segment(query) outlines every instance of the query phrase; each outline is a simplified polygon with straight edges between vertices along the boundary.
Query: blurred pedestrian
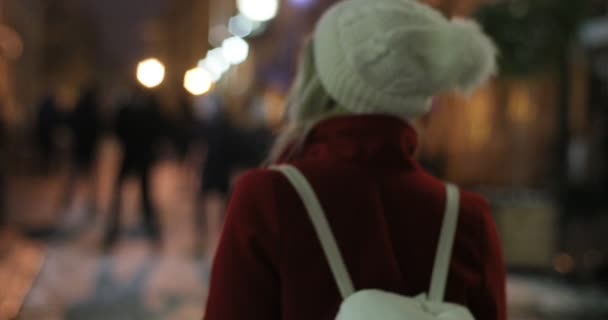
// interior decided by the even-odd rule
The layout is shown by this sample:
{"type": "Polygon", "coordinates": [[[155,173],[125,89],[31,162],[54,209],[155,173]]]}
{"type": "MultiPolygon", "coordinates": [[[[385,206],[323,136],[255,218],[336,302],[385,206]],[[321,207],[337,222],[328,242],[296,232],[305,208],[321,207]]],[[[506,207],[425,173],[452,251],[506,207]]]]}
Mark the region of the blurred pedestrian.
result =
{"type": "Polygon", "coordinates": [[[232,123],[224,107],[220,108],[205,124],[204,132],[205,142],[205,158],[202,164],[201,184],[197,226],[201,229],[199,240],[206,241],[206,247],[204,251],[213,252],[220,232],[226,202],[230,187],[231,177],[240,166],[239,152],[243,145],[239,129],[232,123]]]}
{"type": "Polygon", "coordinates": [[[65,223],[69,225],[76,223],[80,220],[94,217],[97,207],[96,162],[98,155],[98,150],[103,128],[100,114],[98,89],[94,86],[90,86],[84,90],[77,102],[75,107],[68,118],[72,144],[71,148],[72,160],[65,193],[61,209],[67,214],[65,223]],[[73,210],[72,205],[79,186],[83,186],[87,189],[84,210],[73,210]]]}
{"type": "MultiPolygon", "coordinates": [[[[271,164],[288,164],[300,171],[314,190],[306,198],[316,194],[327,216],[322,214],[312,221],[328,220],[328,229],[315,230],[301,199],[287,179],[275,169],[257,169],[244,174],[235,187],[228,208],[225,225],[214,262],[205,317],[209,320],[262,319],[311,320],[334,320],[344,300],[345,307],[364,308],[373,296],[386,303],[383,308],[366,309],[370,317],[360,313],[338,319],[385,319],[388,307],[420,306],[425,299],[422,295],[414,302],[406,299],[428,292],[434,268],[448,272],[445,300],[463,307],[440,305],[467,317],[449,315],[429,318],[472,319],[467,308],[477,320],[506,320],[505,273],[497,232],[487,202],[479,195],[449,185],[425,172],[413,157],[417,144],[417,134],[410,122],[428,112],[432,97],[448,89],[472,90],[486,80],[496,68],[496,49],[474,22],[460,19],[449,21],[429,6],[413,0],[347,0],[339,2],[326,12],[317,26],[312,40],[304,49],[289,106],[289,127],[282,134],[270,159],[271,164]],[[356,290],[376,289],[351,296],[362,299],[362,305],[348,299],[356,290]],[[323,252],[332,235],[336,237],[337,245],[323,252]],[[450,241],[449,226],[456,227],[454,242],[450,241]],[[451,243],[453,250],[443,248],[451,243]]],[[[426,312],[437,311],[435,303],[444,300],[439,286],[432,286],[426,312]]]]}
{"type": "Polygon", "coordinates": [[[182,163],[188,159],[195,136],[195,117],[191,99],[183,92],[178,101],[177,107],[173,118],[169,125],[169,130],[168,134],[178,159],[182,163]]]}
{"type": "Polygon", "coordinates": [[[4,117],[0,117],[0,233],[2,233],[2,230],[8,225],[8,221],[6,203],[6,177],[8,164],[7,153],[7,145],[6,145],[8,133],[6,131],[6,127],[5,123],[6,121],[4,117]]]}
{"type": "Polygon", "coordinates": [[[73,156],[75,165],[77,170],[85,174],[89,174],[92,169],[97,156],[97,150],[99,145],[99,141],[102,133],[102,124],[99,107],[99,98],[98,89],[93,86],[86,89],[80,97],[74,110],[71,115],[70,121],[73,134],[73,156]]]}
{"type": "Polygon", "coordinates": [[[104,240],[104,247],[109,250],[116,241],[120,230],[120,213],[122,205],[122,188],[128,177],[134,177],[139,180],[143,215],[143,223],[148,236],[157,245],[161,244],[161,233],[157,213],[152,202],[151,193],[151,178],[152,168],[157,158],[162,129],[162,119],[159,100],[154,93],[145,91],[138,86],[133,95],[123,103],[118,112],[115,123],[115,130],[122,147],[123,157],[115,188],[108,226],[104,240]]]}
{"type": "Polygon", "coordinates": [[[36,130],[37,143],[41,162],[40,168],[44,173],[48,173],[54,160],[56,149],[54,142],[54,134],[59,122],[59,113],[56,101],[55,96],[50,94],[45,96],[39,106],[38,111],[36,130]]]}
{"type": "Polygon", "coordinates": [[[202,170],[201,195],[201,213],[205,217],[204,221],[199,221],[199,225],[204,223],[204,228],[202,233],[207,239],[206,253],[213,254],[222,224],[227,199],[236,176],[247,168],[252,168],[260,165],[269,146],[271,139],[271,134],[265,128],[257,126],[248,126],[245,119],[240,121],[235,118],[248,116],[248,106],[238,108],[234,107],[232,112],[227,110],[231,107],[223,105],[210,119],[205,128],[206,155],[202,170]],[[240,114],[235,114],[234,109],[239,109],[240,114]]]}

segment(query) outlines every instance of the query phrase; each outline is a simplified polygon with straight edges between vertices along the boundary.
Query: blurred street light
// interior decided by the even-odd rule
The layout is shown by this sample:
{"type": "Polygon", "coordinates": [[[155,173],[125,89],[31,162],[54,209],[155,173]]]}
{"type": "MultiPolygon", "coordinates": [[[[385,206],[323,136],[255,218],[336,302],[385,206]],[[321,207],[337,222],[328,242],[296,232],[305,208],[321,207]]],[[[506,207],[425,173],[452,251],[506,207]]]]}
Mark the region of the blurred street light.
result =
{"type": "Polygon", "coordinates": [[[203,59],[198,62],[198,67],[207,70],[211,76],[214,81],[218,81],[222,76],[224,72],[217,64],[213,64],[210,59],[203,59]]]}
{"type": "Polygon", "coordinates": [[[144,86],[148,88],[153,88],[159,86],[163,82],[165,75],[165,66],[158,60],[153,58],[142,61],[138,64],[137,71],[137,78],[140,83],[144,86]]]}
{"type": "Polygon", "coordinates": [[[254,22],[244,16],[239,14],[229,19],[229,30],[232,35],[243,38],[249,36],[253,32],[254,26],[254,22]]]}
{"type": "Polygon", "coordinates": [[[209,51],[204,59],[199,62],[199,66],[207,70],[212,76],[215,81],[219,80],[224,73],[229,69],[231,64],[226,58],[221,47],[220,48],[216,48],[209,51]]]}
{"type": "Polygon", "coordinates": [[[246,41],[241,38],[235,36],[227,39],[223,41],[222,48],[222,52],[225,58],[232,64],[236,65],[244,62],[248,58],[249,52],[249,45],[246,41]]]}
{"type": "Polygon", "coordinates": [[[202,95],[210,91],[214,81],[213,77],[209,71],[201,67],[197,67],[188,71],[187,71],[184,77],[184,88],[189,92],[194,95],[202,95]]]}
{"type": "Polygon", "coordinates": [[[267,21],[275,18],[278,12],[279,8],[279,0],[237,0],[237,6],[240,12],[246,17],[254,21],[267,21]]]}
{"type": "Polygon", "coordinates": [[[212,46],[213,47],[217,47],[221,46],[223,40],[224,40],[232,35],[231,31],[229,30],[228,26],[227,26],[223,24],[221,25],[216,25],[210,28],[209,35],[209,42],[212,46]]]}

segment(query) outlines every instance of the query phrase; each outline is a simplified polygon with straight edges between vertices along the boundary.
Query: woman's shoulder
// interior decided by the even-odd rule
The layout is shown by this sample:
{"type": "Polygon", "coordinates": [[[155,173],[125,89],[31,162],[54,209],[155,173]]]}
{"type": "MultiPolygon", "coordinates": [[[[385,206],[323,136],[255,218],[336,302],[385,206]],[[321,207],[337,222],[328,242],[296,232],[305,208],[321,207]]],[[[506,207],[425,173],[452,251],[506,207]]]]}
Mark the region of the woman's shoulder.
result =
{"type": "Polygon", "coordinates": [[[460,198],[461,202],[461,208],[466,211],[474,212],[478,214],[490,214],[490,205],[488,201],[484,196],[479,193],[475,192],[469,190],[461,189],[461,194],[460,198]]]}
{"type": "MultiPolygon", "coordinates": [[[[491,215],[490,205],[487,199],[482,194],[460,187],[459,186],[460,198],[460,210],[462,215],[480,218],[481,216],[491,215]]],[[[420,168],[418,172],[423,178],[424,183],[435,191],[436,194],[445,193],[445,186],[447,182],[432,175],[420,168]]]]}
{"type": "MultiPolygon", "coordinates": [[[[233,193],[242,196],[245,194],[249,197],[253,197],[259,199],[280,199],[291,198],[294,193],[288,180],[284,178],[283,174],[275,170],[267,168],[258,168],[245,171],[237,180],[233,193]]],[[[486,198],[479,193],[462,188],[460,188],[460,213],[463,218],[478,225],[487,223],[492,220],[491,206],[486,198]]],[[[436,179],[426,180],[425,184],[434,185],[433,189],[439,192],[444,182],[435,178],[436,179]]]]}
{"type": "Polygon", "coordinates": [[[280,173],[266,169],[250,169],[242,173],[236,180],[231,192],[230,198],[227,210],[227,223],[239,227],[241,231],[248,230],[255,233],[263,230],[262,234],[273,234],[278,235],[279,225],[279,206],[276,200],[281,198],[286,187],[287,181],[282,181],[280,173]]]}
{"type": "Polygon", "coordinates": [[[280,184],[282,180],[282,174],[278,171],[267,168],[256,168],[254,169],[249,169],[243,172],[236,180],[235,189],[242,188],[251,188],[256,189],[262,186],[270,186],[280,184]]]}
{"type": "MultiPolygon", "coordinates": [[[[491,206],[487,199],[481,194],[460,186],[458,186],[460,196],[459,199],[459,225],[464,226],[469,226],[472,232],[476,230],[480,227],[492,221],[491,206]]],[[[445,186],[447,182],[421,169],[416,172],[422,177],[420,181],[428,188],[429,192],[425,192],[436,199],[443,198],[445,197],[445,186]]]]}
{"type": "Polygon", "coordinates": [[[279,197],[288,190],[288,182],[280,172],[266,168],[257,168],[244,171],[237,179],[233,189],[233,193],[232,197],[243,197],[259,199],[269,199],[279,197]]]}
{"type": "Polygon", "coordinates": [[[484,232],[484,230],[490,227],[494,228],[495,224],[491,209],[491,205],[485,197],[477,192],[461,189],[460,204],[460,210],[461,222],[471,228],[471,233],[481,237],[484,232]]]}

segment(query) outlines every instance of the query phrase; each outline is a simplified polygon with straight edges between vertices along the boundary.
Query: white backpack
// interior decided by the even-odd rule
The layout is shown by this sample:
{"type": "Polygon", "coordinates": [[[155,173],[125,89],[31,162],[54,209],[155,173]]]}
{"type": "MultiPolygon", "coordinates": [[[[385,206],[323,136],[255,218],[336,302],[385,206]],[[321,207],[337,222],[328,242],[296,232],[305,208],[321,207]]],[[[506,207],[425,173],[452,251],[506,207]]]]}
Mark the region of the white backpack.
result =
{"type": "Polygon", "coordinates": [[[281,172],[293,186],[302,200],[311,219],[343,299],[338,315],[335,320],[475,320],[468,309],[460,305],[443,302],[455,231],[457,223],[459,203],[459,189],[453,185],[446,184],[447,199],[446,208],[434,265],[429,295],[423,294],[416,297],[408,297],[379,290],[364,290],[355,292],[354,286],[338,248],[337,244],[326,217],[313,189],[299,170],[292,166],[284,165],[275,167],[271,169],[281,172]]]}

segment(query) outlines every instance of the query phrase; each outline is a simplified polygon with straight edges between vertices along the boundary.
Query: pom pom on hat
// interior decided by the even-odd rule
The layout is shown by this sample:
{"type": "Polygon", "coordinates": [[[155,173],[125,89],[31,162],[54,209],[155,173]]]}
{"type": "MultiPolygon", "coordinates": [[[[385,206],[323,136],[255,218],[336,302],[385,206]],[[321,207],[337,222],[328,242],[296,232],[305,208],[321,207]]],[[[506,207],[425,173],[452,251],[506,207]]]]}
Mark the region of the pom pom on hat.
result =
{"type": "Polygon", "coordinates": [[[343,107],[354,113],[385,113],[407,118],[415,118],[429,111],[431,97],[442,91],[455,89],[469,93],[495,73],[497,49],[493,43],[475,22],[460,18],[449,20],[428,5],[412,0],[346,0],[336,4],[325,13],[317,25],[314,35],[314,58],[318,75],[328,94],[343,107]]]}
{"type": "MultiPolygon", "coordinates": [[[[495,74],[497,70],[497,61],[496,63],[497,50],[494,44],[483,32],[478,24],[474,21],[461,18],[454,18],[440,32],[445,33],[441,38],[441,43],[428,54],[433,55],[439,55],[444,54],[448,57],[439,65],[437,70],[431,70],[430,74],[440,75],[439,82],[444,82],[437,90],[447,90],[456,89],[465,93],[469,93],[485,82],[490,76],[495,74]]],[[[431,61],[441,61],[441,58],[431,58],[431,61]]]]}

